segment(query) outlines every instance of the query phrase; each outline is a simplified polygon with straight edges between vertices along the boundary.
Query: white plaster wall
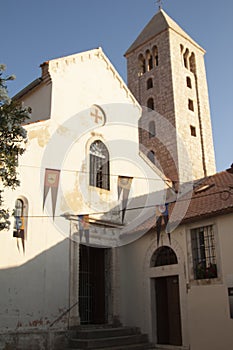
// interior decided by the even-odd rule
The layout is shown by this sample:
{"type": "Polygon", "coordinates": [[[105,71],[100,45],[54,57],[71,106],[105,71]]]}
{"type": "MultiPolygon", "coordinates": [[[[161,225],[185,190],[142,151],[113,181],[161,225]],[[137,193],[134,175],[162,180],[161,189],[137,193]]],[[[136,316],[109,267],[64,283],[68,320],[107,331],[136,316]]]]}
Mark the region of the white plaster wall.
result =
{"type": "Polygon", "coordinates": [[[134,243],[120,248],[120,254],[121,298],[121,315],[123,324],[137,326],[141,328],[145,333],[149,334],[150,340],[156,342],[157,337],[156,328],[156,312],[154,291],[152,285],[154,278],[170,275],[179,275],[180,300],[183,343],[186,347],[188,343],[187,314],[186,276],[186,268],[187,264],[186,257],[186,248],[184,230],[179,229],[171,234],[171,246],[165,232],[161,236],[160,245],[166,245],[171,247],[176,253],[178,260],[178,266],[166,266],[158,268],[150,268],[150,261],[153,254],[157,248],[157,236],[155,230],[149,232],[134,243]]]}
{"type": "MultiPolygon", "coordinates": [[[[231,229],[233,216],[229,214],[211,219],[197,222],[191,225],[179,227],[171,233],[171,247],[176,253],[178,260],[178,265],[155,268],[149,267],[151,257],[157,247],[155,231],[151,231],[135,242],[120,248],[120,262],[119,273],[121,282],[120,293],[121,298],[120,313],[123,324],[137,326],[150,335],[151,340],[156,343],[156,309],[151,282],[153,278],[179,274],[180,302],[183,346],[194,350],[219,349],[227,350],[231,348],[233,343],[233,335],[232,330],[233,320],[230,316],[227,288],[233,286],[233,263],[231,251],[232,241],[231,229]],[[219,274],[217,279],[209,280],[194,281],[192,275],[189,232],[190,228],[214,224],[216,235],[216,249],[218,269],[219,274]]],[[[160,244],[170,246],[167,236],[164,232],[161,237],[160,244]]]]}
{"type": "MultiPolygon", "coordinates": [[[[22,196],[28,199],[28,223],[25,244],[25,253],[23,250],[21,239],[13,238],[13,219],[10,231],[5,232],[1,232],[0,239],[1,252],[0,259],[0,277],[1,283],[0,306],[0,329],[10,329],[34,327],[46,328],[52,322],[65,310],[69,307],[68,295],[69,289],[69,242],[59,231],[53,224],[51,218],[46,217],[46,213],[42,211],[42,196],[40,186],[40,171],[36,168],[24,168],[21,184],[20,188],[8,195],[7,205],[13,207],[16,199],[22,196]]],[[[63,323],[67,318],[63,318],[63,323]]]]}
{"type": "Polygon", "coordinates": [[[52,118],[56,118],[56,121],[60,123],[81,111],[85,110],[95,103],[101,104],[122,103],[129,103],[130,100],[136,104],[136,101],[129,92],[124,83],[107,58],[100,49],[93,50],[50,61],[49,64],[49,72],[53,81],[52,102],[52,118]]]}
{"type": "MultiPolygon", "coordinates": [[[[17,239],[13,237],[13,225],[9,232],[2,232],[0,236],[1,253],[0,260],[0,276],[3,287],[0,292],[0,327],[9,329],[33,327],[46,327],[69,307],[69,241],[70,229],[69,222],[61,215],[68,211],[77,214],[108,211],[116,205],[117,198],[117,175],[134,176],[130,198],[146,195],[152,190],[164,189],[164,183],[152,169],[138,154],[138,132],[137,125],[140,114],[140,108],[100,49],[73,57],[49,61],[52,84],[52,96],[50,101],[51,86],[36,89],[24,97],[25,105],[32,106],[32,120],[45,119],[49,116],[50,103],[52,104],[51,119],[27,125],[28,141],[25,154],[19,160],[19,178],[22,184],[14,191],[6,191],[6,206],[13,209],[16,199],[22,196],[28,200],[28,216],[27,236],[25,242],[25,252],[23,252],[21,240],[18,240],[19,250],[17,246],[17,239]],[[91,188],[88,183],[88,148],[94,139],[101,139],[109,149],[111,173],[116,175],[111,177],[111,191],[91,188]],[[55,218],[52,218],[51,194],[49,191],[43,211],[43,192],[45,168],[60,169],[61,175],[58,193],[55,218]],[[93,103],[100,105],[104,110],[106,117],[106,124],[102,126],[95,125],[93,118],[90,118],[90,108],[93,103]]],[[[126,213],[126,220],[135,220],[135,214],[131,217],[126,213]]],[[[61,320],[66,322],[66,317],[61,320]]]]}
{"type": "Polygon", "coordinates": [[[221,349],[225,350],[230,349],[233,343],[232,326],[232,321],[229,316],[228,300],[226,287],[222,284],[218,285],[195,286],[191,288],[189,296],[188,308],[190,323],[189,321],[190,337],[190,341],[194,350],[215,349],[213,350],[221,349]]]}
{"type": "Polygon", "coordinates": [[[202,225],[215,224],[216,242],[217,247],[216,252],[217,256],[218,278],[215,282],[208,281],[197,284],[191,282],[191,288],[188,296],[189,328],[191,345],[194,350],[204,350],[208,348],[216,350],[219,349],[227,350],[232,347],[233,341],[233,335],[232,331],[233,321],[230,317],[227,287],[233,287],[233,260],[231,250],[233,239],[231,234],[233,215],[229,214],[198,223],[198,225],[202,225]]]}
{"type": "Polygon", "coordinates": [[[39,86],[35,88],[36,89],[32,91],[22,97],[21,100],[23,104],[23,106],[28,107],[30,107],[32,111],[31,116],[30,122],[34,122],[42,120],[49,119],[51,110],[51,101],[52,87],[51,82],[44,82],[39,84],[39,86]]]}

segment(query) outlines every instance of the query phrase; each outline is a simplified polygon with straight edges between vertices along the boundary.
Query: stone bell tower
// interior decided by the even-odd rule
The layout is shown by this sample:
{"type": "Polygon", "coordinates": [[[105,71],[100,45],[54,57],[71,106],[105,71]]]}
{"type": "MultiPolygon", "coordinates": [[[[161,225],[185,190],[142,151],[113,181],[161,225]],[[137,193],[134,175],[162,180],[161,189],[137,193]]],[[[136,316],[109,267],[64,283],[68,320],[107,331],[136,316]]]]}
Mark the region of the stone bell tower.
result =
{"type": "Polygon", "coordinates": [[[124,55],[127,59],[128,86],[141,105],[147,107],[143,113],[139,127],[139,138],[143,151],[152,162],[171,180],[183,182],[190,180],[187,168],[192,169],[192,179],[197,179],[215,173],[215,161],[209,105],[208,92],[204,60],[205,51],[174,22],[164,11],[160,9],[142,31],[124,55]]]}

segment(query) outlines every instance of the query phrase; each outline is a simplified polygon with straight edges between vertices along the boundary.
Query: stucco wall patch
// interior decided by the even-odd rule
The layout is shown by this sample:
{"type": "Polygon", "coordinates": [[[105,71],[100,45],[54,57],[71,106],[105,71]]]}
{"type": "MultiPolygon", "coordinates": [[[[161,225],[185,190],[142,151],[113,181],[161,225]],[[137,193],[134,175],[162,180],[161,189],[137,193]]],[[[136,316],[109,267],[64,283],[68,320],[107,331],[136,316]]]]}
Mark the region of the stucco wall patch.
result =
{"type": "Polygon", "coordinates": [[[48,126],[41,129],[35,130],[33,130],[28,132],[28,138],[30,141],[34,139],[37,139],[38,145],[41,147],[43,147],[47,145],[49,141],[50,137],[50,132],[49,134],[48,126]]]}

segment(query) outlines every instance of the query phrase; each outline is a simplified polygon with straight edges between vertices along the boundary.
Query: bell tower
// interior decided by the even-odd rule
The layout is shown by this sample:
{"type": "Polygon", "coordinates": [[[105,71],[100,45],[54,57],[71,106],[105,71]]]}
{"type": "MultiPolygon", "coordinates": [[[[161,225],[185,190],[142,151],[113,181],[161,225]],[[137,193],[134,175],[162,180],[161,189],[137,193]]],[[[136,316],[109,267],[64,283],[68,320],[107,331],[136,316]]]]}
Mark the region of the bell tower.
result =
{"type": "Polygon", "coordinates": [[[139,139],[142,149],[146,150],[148,159],[156,165],[171,180],[183,182],[191,180],[187,172],[188,167],[192,169],[192,179],[197,179],[215,173],[215,161],[209,105],[208,92],[204,60],[205,51],[168,16],[163,10],[159,10],[142,31],[125,54],[127,61],[128,86],[141,105],[145,107],[148,112],[142,114],[139,130],[139,139]]]}

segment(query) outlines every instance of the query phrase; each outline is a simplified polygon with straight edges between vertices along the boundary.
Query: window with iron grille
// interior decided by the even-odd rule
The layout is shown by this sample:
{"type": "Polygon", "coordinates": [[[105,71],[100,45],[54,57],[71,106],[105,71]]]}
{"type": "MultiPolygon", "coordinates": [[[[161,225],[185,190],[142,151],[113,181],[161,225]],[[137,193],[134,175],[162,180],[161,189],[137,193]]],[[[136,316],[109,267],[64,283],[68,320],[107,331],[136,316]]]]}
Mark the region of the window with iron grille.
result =
{"type": "Polygon", "coordinates": [[[216,249],[213,224],[205,227],[196,228],[191,230],[191,240],[193,261],[194,279],[208,279],[217,277],[216,251],[216,249]]]}
{"type": "Polygon", "coordinates": [[[156,250],[152,256],[150,266],[152,267],[156,267],[168,265],[178,264],[177,256],[176,255],[174,251],[170,247],[166,246],[162,246],[157,249],[156,250]]]}
{"type": "Polygon", "coordinates": [[[99,140],[98,140],[94,142],[93,142],[90,147],[90,185],[93,186],[104,189],[109,190],[110,188],[109,162],[109,154],[107,149],[105,145],[99,140]]]}

